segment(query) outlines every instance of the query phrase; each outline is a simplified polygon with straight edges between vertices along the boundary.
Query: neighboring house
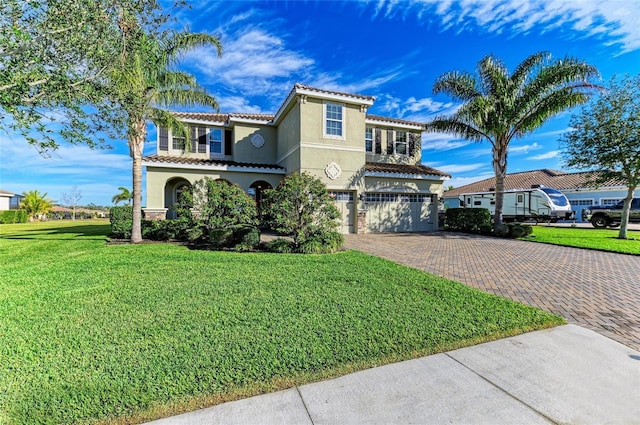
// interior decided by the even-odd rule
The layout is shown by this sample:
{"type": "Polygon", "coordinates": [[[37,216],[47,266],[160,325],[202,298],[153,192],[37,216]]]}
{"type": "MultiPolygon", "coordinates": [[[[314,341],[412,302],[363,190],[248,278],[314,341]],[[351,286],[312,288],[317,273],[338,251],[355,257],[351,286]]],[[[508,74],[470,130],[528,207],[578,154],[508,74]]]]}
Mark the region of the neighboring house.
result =
{"type": "Polygon", "coordinates": [[[205,177],[228,181],[239,186],[260,204],[264,190],[277,186],[286,175],[297,172],[307,172],[323,180],[342,214],[341,229],[342,233],[425,231],[437,229],[437,208],[448,174],[421,164],[421,133],[424,127],[420,123],[365,114],[374,101],[374,97],[324,90],[296,84],[275,114],[218,114],[177,112],[173,114],[191,127],[191,138],[174,137],[166,128],[158,128],[157,154],[145,157],[147,186],[145,217],[155,219],[172,218],[176,216],[172,208],[181,193],[196,181],[205,177]]]}
{"type": "MultiPolygon", "coordinates": [[[[582,211],[586,208],[593,205],[613,205],[626,197],[627,190],[624,180],[610,180],[596,188],[590,182],[594,179],[592,172],[579,172],[569,173],[561,171],[546,169],[516,173],[507,174],[505,178],[505,190],[530,188],[535,185],[541,185],[557,189],[564,193],[570,202],[577,221],[582,221],[582,211]]],[[[495,179],[494,177],[447,191],[443,193],[444,204],[446,208],[459,206],[459,195],[465,193],[489,191],[495,190],[495,179]]]]}
{"type": "Polygon", "coordinates": [[[20,204],[21,200],[25,196],[17,194],[0,189],[0,211],[6,210],[10,210],[19,209],[20,204]]]}

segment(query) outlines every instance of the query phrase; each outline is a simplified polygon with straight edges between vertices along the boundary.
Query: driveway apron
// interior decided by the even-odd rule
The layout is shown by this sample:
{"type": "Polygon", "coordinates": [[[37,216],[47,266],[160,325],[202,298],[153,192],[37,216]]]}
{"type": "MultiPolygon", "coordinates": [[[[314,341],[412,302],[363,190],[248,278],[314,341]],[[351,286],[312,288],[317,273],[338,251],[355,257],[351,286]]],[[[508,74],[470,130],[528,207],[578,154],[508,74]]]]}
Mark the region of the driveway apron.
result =
{"type": "Polygon", "coordinates": [[[569,322],[591,329],[636,350],[640,350],[640,257],[522,241],[446,232],[422,233],[346,235],[346,247],[380,257],[459,282],[472,287],[561,315],[569,322]]]}

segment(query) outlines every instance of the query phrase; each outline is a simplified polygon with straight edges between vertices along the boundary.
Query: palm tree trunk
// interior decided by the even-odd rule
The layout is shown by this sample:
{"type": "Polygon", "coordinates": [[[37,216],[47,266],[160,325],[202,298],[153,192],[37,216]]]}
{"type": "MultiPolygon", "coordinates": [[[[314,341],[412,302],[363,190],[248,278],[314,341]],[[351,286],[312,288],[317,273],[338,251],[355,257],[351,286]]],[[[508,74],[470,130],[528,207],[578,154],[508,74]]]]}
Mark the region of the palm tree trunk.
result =
{"type": "Polygon", "coordinates": [[[506,146],[500,146],[499,140],[493,148],[493,164],[495,176],[495,218],[494,216],[495,223],[495,227],[502,225],[503,221],[502,213],[503,211],[504,189],[504,180],[506,175],[507,163],[507,150],[506,146]]]}
{"type": "Polygon", "coordinates": [[[618,238],[621,239],[628,239],[628,228],[629,214],[631,205],[633,198],[635,186],[629,186],[626,198],[624,200],[624,204],[622,213],[621,222],[618,238]]]}
{"type": "Polygon", "coordinates": [[[133,160],[132,174],[133,200],[132,223],[131,243],[142,243],[141,225],[142,219],[141,199],[142,173],[142,157],[144,145],[144,141],[146,136],[146,126],[144,120],[137,120],[134,124],[134,132],[129,141],[130,155],[133,160]]]}

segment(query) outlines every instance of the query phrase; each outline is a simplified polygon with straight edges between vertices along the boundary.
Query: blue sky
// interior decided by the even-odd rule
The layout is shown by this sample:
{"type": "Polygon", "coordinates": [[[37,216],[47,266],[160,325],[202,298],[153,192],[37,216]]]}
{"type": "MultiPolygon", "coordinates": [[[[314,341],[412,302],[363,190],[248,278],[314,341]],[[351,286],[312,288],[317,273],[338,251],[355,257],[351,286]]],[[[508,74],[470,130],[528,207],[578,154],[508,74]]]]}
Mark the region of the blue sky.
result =
{"type": "MultiPolygon", "coordinates": [[[[222,112],[274,113],[296,82],[320,88],[375,96],[376,100],[368,113],[425,122],[435,115],[455,110],[456,104],[445,96],[432,94],[432,86],[438,75],[451,70],[474,71],[476,63],[488,53],[503,59],[510,70],[533,52],[548,51],[556,58],[572,56],[585,60],[598,68],[605,83],[613,74],[640,74],[640,2],[631,0],[611,1],[519,0],[445,1],[305,1],[192,1],[190,10],[174,10],[176,27],[218,35],[225,49],[221,59],[208,49],[193,50],[183,61],[183,67],[196,75],[199,82],[217,98],[222,112]]],[[[82,192],[81,204],[109,205],[119,186],[131,188],[131,163],[125,141],[113,140],[113,150],[91,150],[83,146],[64,145],[49,158],[42,157],[19,136],[0,133],[0,189],[16,192],[37,189],[56,201],[75,186],[82,192]]],[[[492,176],[490,144],[474,144],[445,135],[430,134],[423,137],[423,163],[448,172],[454,176],[446,185],[460,186],[492,176]]],[[[557,138],[568,129],[567,121],[574,110],[556,117],[535,133],[511,143],[508,171],[513,172],[545,168],[563,169],[557,138]]],[[[155,154],[155,138],[145,145],[145,154],[155,154]]]]}

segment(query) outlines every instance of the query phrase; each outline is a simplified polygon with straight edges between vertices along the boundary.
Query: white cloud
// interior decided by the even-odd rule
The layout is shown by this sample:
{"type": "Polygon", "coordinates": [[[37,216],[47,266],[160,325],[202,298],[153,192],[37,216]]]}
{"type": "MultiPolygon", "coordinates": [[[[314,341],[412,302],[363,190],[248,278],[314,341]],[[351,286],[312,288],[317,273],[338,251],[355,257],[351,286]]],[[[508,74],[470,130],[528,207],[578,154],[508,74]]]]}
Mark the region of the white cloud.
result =
{"type": "Polygon", "coordinates": [[[528,158],[531,160],[543,160],[555,158],[559,156],[560,152],[556,150],[554,150],[546,153],[530,157],[528,158]]]}
{"type": "Polygon", "coordinates": [[[188,54],[183,62],[188,66],[195,66],[210,84],[222,83],[240,92],[244,95],[267,95],[275,90],[281,92],[283,84],[290,86],[292,83],[288,81],[291,75],[297,74],[314,65],[314,60],[298,52],[288,49],[284,40],[280,37],[260,28],[250,28],[237,33],[226,34],[221,38],[224,46],[224,51],[221,58],[217,57],[215,50],[211,48],[203,48],[195,49],[188,54]]]}
{"type": "Polygon", "coordinates": [[[460,139],[459,137],[443,133],[422,133],[422,149],[429,151],[445,151],[460,148],[473,143],[464,139],[460,139]]]}
{"type": "Polygon", "coordinates": [[[436,164],[425,162],[425,164],[446,172],[452,175],[456,173],[465,173],[478,170],[487,167],[486,163],[461,164],[436,164]]]}
{"type": "Polygon", "coordinates": [[[394,17],[394,9],[401,9],[406,14],[410,9],[415,16],[423,17],[426,23],[432,22],[434,14],[439,17],[443,30],[454,28],[459,33],[480,27],[489,33],[529,33],[536,27],[541,27],[543,32],[568,26],[580,34],[606,39],[605,44],[620,44],[620,54],[640,48],[640,26],[636,23],[640,12],[640,1],[603,0],[599,1],[535,0],[468,0],[464,1],[414,0],[407,2],[388,1],[380,0],[376,6],[374,17],[394,17]]]}
{"type": "Polygon", "coordinates": [[[542,146],[536,142],[532,143],[534,144],[529,144],[521,146],[510,146],[508,152],[511,153],[527,153],[532,150],[538,150],[543,148],[543,146],[542,146]]]}
{"type": "Polygon", "coordinates": [[[130,171],[132,164],[128,154],[120,154],[110,150],[91,149],[83,145],[62,145],[48,157],[41,156],[35,148],[19,137],[0,136],[0,174],[2,178],[1,184],[3,189],[20,193],[24,191],[35,190],[48,193],[50,198],[59,200],[62,193],[70,191],[73,186],[77,186],[82,193],[82,204],[92,203],[105,205],[110,203],[111,197],[116,193],[119,186],[131,187],[130,171]]]}

